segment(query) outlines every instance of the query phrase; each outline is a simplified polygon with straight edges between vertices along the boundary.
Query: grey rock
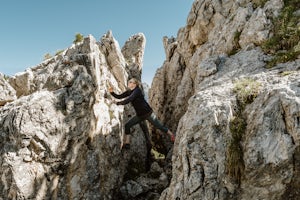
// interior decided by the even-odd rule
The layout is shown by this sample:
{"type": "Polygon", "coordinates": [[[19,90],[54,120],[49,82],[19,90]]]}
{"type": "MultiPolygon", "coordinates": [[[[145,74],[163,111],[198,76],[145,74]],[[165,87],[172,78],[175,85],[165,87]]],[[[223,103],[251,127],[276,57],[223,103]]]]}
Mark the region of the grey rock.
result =
{"type": "MultiPolygon", "coordinates": [[[[0,107],[0,150],[1,154],[0,169],[1,180],[0,187],[0,199],[114,199],[119,192],[129,159],[123,156],[120,148],[123,138],[123,125],[127,119],[124,110],[124,106],[118,106],[112,103],[112,97],[103,95],[108,91],[108,87],[113,86],[116,92],[124,91],[128,75],[125,68],[126,62],[113,36],[108,34],[102,38],[102,45],[110,44],[111,46],[101,47],[91,34],[85,38],[83,42],[72,46],[64,51],[62,55],[51,58],[36,66],[14,76],[9,79],[10,86],[7,81],[1,78],[1,82],[5,83],[4,90],[12,96],[5,101],[13,101],[0,107]]],[[[145,140],[141,131],[137,127],[131,145],[138,144],[134,156],[136,160],[145,160],[146,154],[145,140]]],[[[133,39],[130,47],[143,51],[143,47],[133,39]]],[[[126,109],[132,112],[132,108],[128,105],[126,109]]],[[[136,64],[133,60],[131,64],[136,64]]]]}
{"type": "Polygon", "coordinates": [[[0,90],[1,94],[0,101],[0,106],[2,106],[8,102],[14,101],[17,97],[16,96],[16,92],[14,88],[10,85],[7,79],[4,75],[0,73],[0,90]]]}

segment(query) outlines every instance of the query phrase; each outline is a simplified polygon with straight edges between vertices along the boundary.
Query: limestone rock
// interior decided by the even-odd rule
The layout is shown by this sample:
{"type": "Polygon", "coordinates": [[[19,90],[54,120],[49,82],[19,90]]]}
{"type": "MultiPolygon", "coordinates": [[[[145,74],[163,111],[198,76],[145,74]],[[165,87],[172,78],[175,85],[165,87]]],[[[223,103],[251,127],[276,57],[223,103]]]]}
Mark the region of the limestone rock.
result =
{"type": "Polygon", "coordinates": [[[205,75],[205,73],[215,73],[217,69],[211,68],[212,72],[204,71],[199,70],[199,66],[202,61],[211,57],[225,56],[240,49],[253,48],[269,37],[272,25],[270,19],[279,15],[282,5],[282,1],[274,0],[266,2],[263,8],[254,8],[251,0],[233,1],[221,1],[195,0],[187,19],[187,25],[179,30],[176,38],[163,37],[163,42],[166,54],[166,59],[162,67],[157,72],[152,83],[149,93],[149,98],[152,106],[160,119],[175,131],[181,118],[187,109],[187,101],[198,89],[199,77],[205,75]]]}
{"type": "Polygon", "coordinates": [[[16,92],[12,86],[9,83],[6,79],[4,75],[0,73],[0,89],[1,93],[0,102],[0,106],[2,106],[8,102],[14,101],[16,98],[16,92]]]}
{"type": "Polygon", "coordinates": [[[244,48],[251,44],[259,45],[263,44],[261,43],[270,37],[269,36],[271,32],[272,23],[270,18],[278,16],[279,11],[283,6],[283,5],[282,1],[272,0],[273,1],[268,1],[263,8],[257,8],[253,13],[248,21],[247,21],[243,30],[241,33],[239,43],[242,48],[244,48]]]}
{"type": "Polygon", "coordinates": [[[144,51],[146,43],[146,39],[143,33],[139,33],[132,36],[127,40],[122,48],[122,53],[124,56],[126,63],[126,67],[128,70],[131,77],[138,78],[136,79],[141,80],[142,69],[143,65],[143,61],[144,51]]]}
{"type": "Polygon", "coordinates": [[[189,100],[188,110],[180,120],[177,131],[177,136],[172,159],[173,175],[170,186],[162,194],[160,199],[209,199],[213,198],[222,199],[234,198],[241,199],[284,199],[286,188],[296,188],[298,183],[295,177],[300,175],[295,169],[299,161],[294,158],[299,152],[299,101],[300,94],[299,85],[300,74],[298,68],[300,61],[282,65],[276,69],[269,71],[264,69],[262,59],[264,55],[259,51],[245,51],[231,58],[224,58],[224,64],[217,66],[220,70],[215,74],[205,79],[201,82],[197,91],[189,100]],[[226,153],[229,147],[228,142],[232,136],[230,129],[230,122],[240,109],[234,93],[235,81],[242,79],[246,76],[261,84],[260,93],[253,103],[249,104],[243,112],[247,126],[242,138],[241,144],[245,169],[242,175],[240,188],[229,174],[228,176],[226,161],[229,157],[226,153]],[[245,59],[247,55],[253,55],[249,60],[245,59]],[[240,70],[236,70],[236,66],[240,66],[240,70]],[[243,64],[239,63],[239,60],[243,60],[243,64]],[[282,75],[285,71],[289,75],[282,75]]]}
{"type": "Polygon", "coordinates": [[[114,39],[111,31],[108,31],[108,33],[102,36],[99,46],[101,50],[105,56],[107,64],[111,67],[113,73],[118,79],[120,87],[124,90],[127,85],[127,79],[126,74],[128,77],[128,75],[125,68],[126,64],[125,61],[124,56],[121,52],[121,50],[119,46],[119,43],[114,39]]]}
{"type": "Polygon", "coordinates": [[[168,186],[169,182],[167,176],[157,162],[153,162],[153,163],[150,170],[147,174],[143,174],[138,178],[134,181],[130,180],[125,182],[121,188],[122,198],[120,199],[146,199],[144,200],[156,199],[158,200],[161,192],[168,186]],[[152,190],[154,191],[149,191],[152,190]]]}
{"type": "MultiPolygon", "coordinates": [[[[113,86],[116,92],[124,91],[128,75],[125,68],[126,64],[123,56],[114,38],[109,34],[105,36],[98,43],[92,35],[85,37],[83,42],[72,46],[64,51],[62,55],[51,58],[38,65],[12,77],[9,81],[17,92],[18,100],[14,95],[14,91],[4,79],[0,79],[4,84],[4,90],[12,96],[5,101],[14,101],[0,108],[0,150],[1,154],[0,165],[0,199],[115,199],[119,193],[130,157],[125,157],[120,149],[123,138],[123,125],[128,118],[124,111],[124,106],[118,106],[112,103],[112,97],[107,94],[108,86],[113,86]]],[[[136,127],[132,143],[133,148],[129,153],[134,153],[134,161],[139,163],[140,167],[145,167],[143,160],[146,158],[146,145],[141,129],[136,127]]],[[[137,46],[141,44],[133,39],[131,47],[143,51],[142,46],[137,46]]],[[[130,105],[125,108],[131,110],[130,105]]]]}
{"type": "Polygon", "coordinates": [[[13,86],[17,93],[18,98],[19,96],[28,95],[30,92],[31,84],[31,80],[32,82],[33,76],[31,70],[26,70],[28,71],[18,73],[14,76],[10,78],[9,79],[9,83],[13,86]]]}
{"type": "Polygon", "coordinates": [[[266,55],[259,46],[272,35],[272,19],[279,15],[284,5],[282,1],[276,0],[266,1],[263,6],[253,7],[254,2],[249,0],[235,1],[217,1],[195,0],[187,19],[187,25],[179,30],[176,38],[163,37],[163,44],[165,48],[166,58],[162,67],[158,69],[152,83],[149,95],[150,102],[158,116],[176,132],[176,141],[172,151],[172,179],[169,186],[161,195],[160,200],[182,199],[297,199],[299,183],[299,132],[299,72],[300,60],[279,64],[271,69],[265,69],[266,63],[272,59],[271,55],[266,55]],[[254,82],[255,94],[251,94],[242,102],[237,92],[238,84],[243,85],[245,93],[253,86],[241,84],[245,81],[254,82]],[[240,127],[244,127],[239,141],[234,140],[236,136],[234,131],[240,127]],[[234,158],[239,160],[235,165],[229,162],[234,158]],[[240,124],[233,125],[238,119],[240,124]]]}
{"type": "Polygon", "coordinates": [[[118,94],[125,90],[127,78],[132,77],[141,78],[143,53],[146,39],[142,33],[130,37],[122,49],[109,30],[98,43],[92,36],[86,37],[83,42],[66,49],[63,54],[49,59],[37,66],[9,78],[8,82],[14,89],[18,98],[0,108],[0,177],[0,199],[124,199],[139,200],[212,199],[216,200],[235,199],[251,200],[258,199],[295,199],[299,198],[300,172],[300,83],[299,60],[279,64],[271,69],[264,68],[273,57],[264,53],[259,45],[272,35],[272,18],[279,16],[284,2],[280,0],[270,0],[257,7],[254,1],[248,0],[231,1],[207,0],[195,0],[188,16],[186,26],[179,29],[177,37],[163,37],[166,59],[157,71],[149,91],[149,100],[159,119],[176,133],[176,140],[174,146],[165,134],[159,134],[153,129],[151,133],[155,149],[166,156],[164,160],[153,162],[148,173],[145,169],[149,167],[149,144],[144,140],[149,136],[142,134],[143,125],[134,127],[131,149],[125,152],[120,151],[123,133],[123,125],[134,113],[130,106],[116,106],[106,89],[111,85],[118,94]]]}

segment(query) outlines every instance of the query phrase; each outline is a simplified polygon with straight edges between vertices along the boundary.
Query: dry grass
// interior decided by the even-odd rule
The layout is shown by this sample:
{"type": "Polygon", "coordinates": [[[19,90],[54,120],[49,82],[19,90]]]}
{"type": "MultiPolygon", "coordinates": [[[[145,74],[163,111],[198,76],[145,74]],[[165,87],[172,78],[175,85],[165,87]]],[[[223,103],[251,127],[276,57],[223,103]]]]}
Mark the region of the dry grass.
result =
{"type": "Polygon", "coordinates": [[[252,103],[254,100],[258,95],[260,91],[261,83],[250,78],[245,78],[240,80],[239,80],[234,83],[234,88],[233,90],[235,94],[236,92],[238,103],[242,110],[243,110],[246,105],[252,103]]]}

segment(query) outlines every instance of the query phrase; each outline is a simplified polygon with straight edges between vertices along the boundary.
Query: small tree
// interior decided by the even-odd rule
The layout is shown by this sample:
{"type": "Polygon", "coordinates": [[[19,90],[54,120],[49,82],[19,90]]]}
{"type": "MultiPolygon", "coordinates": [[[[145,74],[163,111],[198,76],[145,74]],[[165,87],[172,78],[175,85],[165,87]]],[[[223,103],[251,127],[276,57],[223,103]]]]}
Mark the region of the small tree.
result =
{"type": "Polygon", "coordinates": [[[48,53],[44,55],[44,60],[46,60],[52,58],[52,55],[49,53],[48,53]]]}
{"type": "Polygon", "coordinates": [[[63,50],[57,50],[55,54],[56,56],[61,54],[65,51],[63,50]]]}
{"type": "Polygon", "coordinates": [[[75,35],[75,40],[72,42],[75,44],[83,41],[84,36],[82,34],[78,33],[75,35]]]}

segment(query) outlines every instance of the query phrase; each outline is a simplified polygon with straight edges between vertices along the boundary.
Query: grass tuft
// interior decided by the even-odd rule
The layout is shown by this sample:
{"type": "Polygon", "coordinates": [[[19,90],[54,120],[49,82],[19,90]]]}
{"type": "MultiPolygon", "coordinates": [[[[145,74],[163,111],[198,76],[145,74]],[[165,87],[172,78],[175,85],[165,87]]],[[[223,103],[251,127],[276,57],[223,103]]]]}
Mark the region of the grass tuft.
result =
{"type": "Polygon", "coordinates": [[[261,8],[264,7],[265,3],[269,0],[252,0],[253,5],[254,9],[255,9],[259,7],[261,8]]]}
{"type": "Polygon", "coordinates": [[[252,103],[259,93],[261,84],[253,79],[246,78],[236,81],[233,90],[237,97],[237,103],[239,107],[238,111],[234,117],[230,120],[229,127],[231,134],[231,138],[227,146],[226,157],[226,170],[229,176],[231,176],[240,185],[241,180],[244,170],[243,150],[241,144],[241,142],[246,131],[247,124],[245,119],[242,114],[247,104],[252,103]]]}
{"type": "Polygon", "coordinates": [[[233,90],[235,94],[236,92],[238,103],[242,110],[243,110],[246,105],[252,103],[259,93],[260,91],[261,83],[250,78],[246,78],[239,80],[234,83],[234,88],[233,90]]]}
{"type": "Polygon", "coordinates": [[[271,68],[280,63],[288,62],[297,59],[300,54],[299,44],[300,38],[300,20],[299,16],[297,16],[296,12],[300,7],[300,0],[284,0],[284,7],[281,13],[277,18],[273,19],[274,26],[272,32],[274,33],[273,37],[272,37],[267,40],[262,44],[262,48],[264,52],[269,54],[274,55],[273,59],[267,63],[267,68],[271,68]]]}

